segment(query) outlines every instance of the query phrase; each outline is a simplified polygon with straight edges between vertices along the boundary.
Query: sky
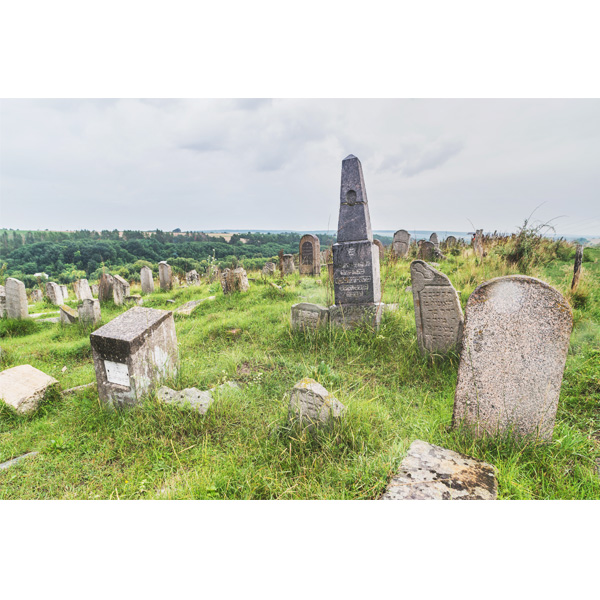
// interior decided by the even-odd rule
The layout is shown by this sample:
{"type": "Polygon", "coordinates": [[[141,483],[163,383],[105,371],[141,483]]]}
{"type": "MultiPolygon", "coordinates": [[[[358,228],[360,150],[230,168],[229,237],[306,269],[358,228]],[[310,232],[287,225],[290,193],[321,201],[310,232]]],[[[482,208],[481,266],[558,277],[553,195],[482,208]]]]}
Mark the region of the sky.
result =
{"type": "Polygon", "coordinates": [[[441,99],[329,100],[310,99],[116,100],[0,100],[0,227],[62,230],[81,229],[200,230],[257,229],[336,231],[342,159],[352,153],[362,161],[373,230],[471,231],[473,227],[512,233],[535,210],[531,221],[552,222],[560,234],[600,237],[600,100],[585,99],[563,100],[445,100],[441,99]]]}

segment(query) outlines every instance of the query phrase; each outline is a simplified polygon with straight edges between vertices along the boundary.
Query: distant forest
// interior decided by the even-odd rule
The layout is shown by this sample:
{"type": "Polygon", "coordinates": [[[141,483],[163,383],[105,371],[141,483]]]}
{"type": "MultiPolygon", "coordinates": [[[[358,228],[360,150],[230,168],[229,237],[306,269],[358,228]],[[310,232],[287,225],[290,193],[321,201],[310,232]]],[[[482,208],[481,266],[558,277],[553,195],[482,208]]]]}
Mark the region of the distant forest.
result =
{"type": "MultiPolygon", "coordinates": [[[[107,230],[101,232],[82,230],[73,232],[0,230],[0,276],[2,280],[9,276],[21,279],[29,289],[39,283],[35,273],[46,273],[50,279],[59,283],[67,283],[84,277],[94,281],[104,269],[122,276],[129,280],[137,280],[142,266],[150,266],[157,273],[157,263],[166,259],[176,272],[182,273],[195,269],[200,273],[205,272],[209,264],[215,264],[222,268],[240,266],[249,269],[261,268],[267,260],[275,260],[281,248],[286,253],[297,254],[301,233],[235,233],[228,242],[224,237],[210,236],[201,232],[165,232],[158,230],[152,232],[107,230]]],[[[336,241],[336,235],[318,234],[322,250],[327,248],[336,241]]],[[[391,243],[391,238],[376,235],[384,244],[391,243]]]]}

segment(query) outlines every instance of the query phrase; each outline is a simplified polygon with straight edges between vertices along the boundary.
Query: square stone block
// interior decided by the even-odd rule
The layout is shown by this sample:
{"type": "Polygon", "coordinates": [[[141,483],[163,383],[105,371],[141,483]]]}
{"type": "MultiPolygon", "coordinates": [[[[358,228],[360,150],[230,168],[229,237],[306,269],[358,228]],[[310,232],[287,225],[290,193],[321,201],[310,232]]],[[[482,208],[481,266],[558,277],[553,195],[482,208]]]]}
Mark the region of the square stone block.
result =
{"type": "Polygon", "coordinates": [[[316,329],[329,323],[329,309],[323,306],[310,303],[299,303],[292,306],[291,311],[291,324],[293,329],[316,329]]]}

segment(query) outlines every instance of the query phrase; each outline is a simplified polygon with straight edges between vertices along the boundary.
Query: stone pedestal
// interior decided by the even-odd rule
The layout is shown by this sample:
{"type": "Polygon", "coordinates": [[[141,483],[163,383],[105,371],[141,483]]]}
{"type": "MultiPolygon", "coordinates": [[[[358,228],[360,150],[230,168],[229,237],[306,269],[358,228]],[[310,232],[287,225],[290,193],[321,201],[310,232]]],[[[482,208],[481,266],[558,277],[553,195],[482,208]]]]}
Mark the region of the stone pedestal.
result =
{"type": "Polygon", "coordinates": [[[370,303],[366,304],[357,304],[337,305],[331,306],[329,310],[330,316],[330,321],[332,325],[341,327],[345,329],[351,329],[359,326],[365,323],[376,329],[380,328],[379,327],[382,315],[385,309],[384,303],[370,303]]]}

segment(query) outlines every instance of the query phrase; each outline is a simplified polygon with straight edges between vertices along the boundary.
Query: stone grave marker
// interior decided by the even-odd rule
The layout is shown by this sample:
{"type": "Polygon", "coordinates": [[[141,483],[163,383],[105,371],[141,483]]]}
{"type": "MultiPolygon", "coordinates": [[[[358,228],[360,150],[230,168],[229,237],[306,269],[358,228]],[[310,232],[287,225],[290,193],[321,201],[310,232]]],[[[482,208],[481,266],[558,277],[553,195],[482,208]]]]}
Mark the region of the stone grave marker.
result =
{"type": "Polygon", "coordinates": [[[318,236],[311,234],[306,234],[301,239],[299,245],[299,269],[300,275],[305,275],[320,276],[321,265],[320,242],[318,236]]]}
{"type": "Polygon", "coordinates": [[[43,293],[41,289],[33,289],[31,293],[31,299],[33,303],[41,302],[43,299],[43,293]]]}
{"type": "Polygon", "coordinates": [[[583,252],[584,248],[582,244],[577,244],[576,251],[574,266],[574,272],[571,287],[572,290],[575,291],[578,285],[581,273],[581,268],[583,257],[583,252]]]}
{"type": "Polygon", "coordinates": [[[160,286],[161,290],[166,291],[171,290],[173,286],[172,275],[172,269],[170,265],[165,261],[161,261],[159,264],[159,276],[160,286]]]}
{"type": "Polygon", "coordinates": [[[411,281],[418,343],[421,353],[444,354],[459,346],[462,336],[464,320],[459,297],[448,277],[421,260],[411,262],[411,281]]]}
{"type": "Polygon", "coordinates": [[[9,319],[24,319],[28,318],[28,304],[25,286],[23,282],[15,278],[10,277],[7,278],[5,283],[6,305],[6,314],[9,319]]]}
{"type": "Polygon", "coordinates": [[[367,197],[361,163],[355,156],[350,155],[342,161],[342,170],[337,241],[333,246],[333,265],[335,306],[330,308],[330,319],[333,324],[344,327],[353,327],[365,321],[378,328],[382,312],[380,281],[379,252],[373,241],[367,197]]]}
{"type": "Polygon", "coordinates": [[[453,247],[456,246],[457,242],[457,238],[455,236],[449,235],[445,240],[445,248],[448,249],[453,247]]]}
{"type": "Polygon", "coordinates": [[[294,258],[292,254],[283,254],[283,274],[286,275],[292,274],[296,271],[294,262],[294,258]]]}
{"type": "Polygon", "coordinates": [[[102,273],[99,283],[98,298],[101,303],[113,300],[113,292],[114,280],[112,276],[108,273],[102,273]]]}
{"type": "Polygon", "coordinates": [[[419,251],[418,255],[420,260],[426,261],[430,261],[434,260],[435,254],[435,248],[434,244],[429,241],[423,241],[420,245],[419,251]]]}
{"type": "Polygon", "coordinates": [[[137,294],[131,294],[124,297],[124,302],[127,303],[134,303],[139,306],[143,305],[143,299],[141,295],[137,294]]]}
{"type": "Polygon", "coordinates": [[[453,422],[455,427],[463,424],[479,436],[487,434],[493,435],[511,430],[514,435],[551,439],[572,327],[572,311],[567,301],[558,291],[538,279],[518,275],[495,278],[478,286],[468,299],[454,406],[453,422]]]}
{"type": "Polygon", "coordinates": [[[221,276],[221,285],[224,294],[228,294],[236,291],[245,292],[250,289],[246,271],[242,268],[237,268],[235,269],[225,269],[221,276]]]}
{"type": "Polygon", "coordinates": [[[316,329],[329,323],[329,308],[315,304],[303,302],[293,305],[291,309],[291,325],[293,329],[316,329]]]}
{"type": "Polygon", "coordinates": [[[61,284],[60,287],[62,293],[63,299],[65,302],[67,300],[69,296],[68,289],[67,285],[65,285],[61,284]]]}
{"type": "Polygon", "coordinates": [[[78,309],[79,318],[81,323],[87,325],[95,325],[101,321],[101,309],[99,300],[95,299],[87,299],[87,298],[82,301],[82,305],[78,309]]]}
{"type": "Polygon", "coordinates": [[[283,266],[284,256],[284,252],[282,248],[278,253],[278,266],[280,273],[280,277],[284,278],[283,277],[284,273],[283,266]]]}
{"type": "Polygon", "coordinates": [[[77,323],[79,318],[78,311],[66,305],[60,305],[60,322],[63,324],[68,325],[77,323]]]}
{"type": "Polygon", "coordinates": [[[4,370],[0,374],[0,399],[15,410],[18,414],[28,414],[35,411],[49,390],[55,386],[58,387],[58,381],[30,365],[21,365],[4,370]]]}
{"type": "Polygon", "coordinates": [[[309,429],[329,424],[343,417],[346,407],[340,402],[320,384],[311,378],[304,378],[294,386],[290,393],[290,399],[288,415],[290,420],[309,429]]]}
{"type": "Polygon", "coordinates": [[[46,294],[52,304],[59,306],[64,304],[64,300],[61,288],[59,285],[53,282],[46,282],[46,294]]]}
{"type": "Polygon", "coordinates": [[[437,233],[433,232],[435,233],[432,233],[429,239],[429,241],[433,244],[436,249],[439,249],[439,241],[437,233]]]}
{"type": "Polygon", "coordinates": [[[178,365],[178,349],[173,316],[173,312],[136,306],[117,317],[91,334],[90,338],[100,401],[110,406],[119,407],[138,404],[143,395],[165,378],[175,375],[178,365]]]}
{"type": "Polygon", "coordinates": [[[409,252],[411,240],[411,235],[405,230],[401,229],[401,230],[396,231],[393,238],[392,247],[393,254],[398,258],[405,258],[409,252]]]}
{"type": "Polygon", "coordinates": [[[385,248],[383,244],[380,240],[374,239],[373,243],[376,245],[379,251],[379,256],[380,266],[385,256],[385,248]]]}
{"type": "Polygon", "coordinates": [[[188,286],[196,286],[200,284],[200,277],[196,270],[190,270],[192,271],[186,273],[185,275],[185,279],[188,286]]]}
{"type": "Polygon", "coordinates": [[[92,294],[93,296],[98,297],[99,291],[99,285],[97,284],[92,284],[91,286],[92,294]]]}
{"type": "Polygon", "coordinates": [[[130,296],[130,285],[125,279],[118,275],[113,275],[113,300],[115,305],[119,306],[123,305],[126,297],[130,296]]]}
{"type": "Polygon", "coordinates": [[[274,276],[276,269],[276,265],[272,262],[267,262],[263,267],[262,271],[262,275],[266,277],[270,276],[274,276]]]}
{"type": "Polygon", "coordinates": [[[478,229],[475,234],[473,238],[473,246],[475,254],[477,258],[482,259],[484,255],[483,236],[483,229],[478,229]]]}
{"type": "Polygon", "coordinates": [[[150,294],[154,292],[154,282],[152,269],[146,266],[143,266],[140,272],[141,285],[143,294],[150,294]]]}
{"type": "Polygon", "coordinates": [[[0,286],[0,318],[4,318],[6,311],[6,293],[5,286],[1,285],[0,286]]]}
{"type": "Polygon", "coordinates": [[[81,279],[73,283],[75,296],[76,296],[77,300],[81,301],[85,299],[93,299],[92,291],[89,284],[87,279],[81,279]]]}

